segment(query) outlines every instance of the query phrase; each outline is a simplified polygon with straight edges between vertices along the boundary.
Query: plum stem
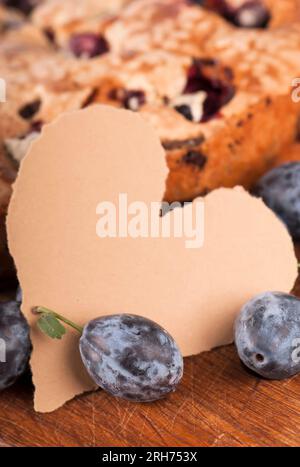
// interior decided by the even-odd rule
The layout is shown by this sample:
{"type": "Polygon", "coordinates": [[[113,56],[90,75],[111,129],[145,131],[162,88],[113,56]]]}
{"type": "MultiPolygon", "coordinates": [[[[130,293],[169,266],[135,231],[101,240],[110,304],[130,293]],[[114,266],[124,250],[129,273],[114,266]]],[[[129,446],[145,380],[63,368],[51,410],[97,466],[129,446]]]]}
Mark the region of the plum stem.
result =
{"type": "Polygon", "coordinates": [[[61,315],[45,307],[39,306],[38,307],[34,307],[32,311],[36,314],[40,314],[44,313],[53,315],[54,316],[59,320],[63,322],[71,327],[77,331],[81,334],[83,333],[83,327],[80,326],[61,315]]]}

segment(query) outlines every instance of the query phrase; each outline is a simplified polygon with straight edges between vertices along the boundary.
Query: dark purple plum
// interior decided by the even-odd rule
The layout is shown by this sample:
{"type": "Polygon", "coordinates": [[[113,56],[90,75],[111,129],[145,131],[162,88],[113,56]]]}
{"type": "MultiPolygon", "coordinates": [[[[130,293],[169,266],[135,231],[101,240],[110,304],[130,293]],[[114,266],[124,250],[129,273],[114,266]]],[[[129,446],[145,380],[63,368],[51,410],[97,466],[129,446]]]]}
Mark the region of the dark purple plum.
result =
{"type": "Polygon", "coordinates": [[[245,304],[235,322],[235,344],[240,358],[245,365],[252,370],[262,376],[268,379],[276,379],[281,380],[292,376],[300,372],[300,300],[292,295],[278,292],[266,292],[255,297],[245,304]]]}
{"type": "Polygon", "coordinates": [[[109,98],[120,103],[124,108],[129,110],[136,111],[140,109],[146,102],[146,96],[144,90],[134,89],[127,89],[117,88],[111,90],[108,95],[109,98]]]}
{"type": "Polygon", "coordinates": [[[224,17],[228,21],[238,27],[245,28],[264,28],[268,26],[271,16],[270,12],[262,0],[245,0],[239,7],[235,7],[230,0],[190,0],[191,2],[200,6],[206,7],[211,10],[224,17]]]}
{"type": "Polygon", "coordinates": [[[254,195],[262,198],[265,203],[286,225],[292,237],[296,240],[300,240],[300,162],[291,162],[273,169],[261,178],[252,191],[254,195]]]}
{"type": "Polygon", "coordinates": [[[31,122],[30,127],[27,134],[34,133],[32,132],[39,133],[40,133],[44,124],[45,123],[40,120],[36,120],[31,122]]]}
{"type": "Polygon", "coordinates": [[[41,0],[1,0],[0,3],[4,4],[6,7],[15,9],[19,10],[26,15],[29,15],[36,6],[40,3],[41,3],[41,0]]]}
{"type": "Polygon", "coordinates": [[[174,108],[177,112],[184,116],[187,120],[193,121],[193,114],[191,109],[189,105],[187,104],[182,104],[180,105],[176,105],[174,108]]]}
{"type": "Polygon", "coordinates": [[[137,111],[142,106],[146,103],[146,97],[144,92],[139,90],[129,90],[124,92],[123,103],[124,107],[129,110],[137,111]]]}
{"type": "Polygon", "coordinates": [[[161,399],[169,393],[174,391],[182,376],[183,370],[183,360],[178,347],[173,339],[162,327],[150,320],[136,315],[122,314],[101,317],[91,321],[85,326],[80,341],[80,351],[83,362],[93,380],[101,387],[112,395],[136,402],[147,402],[161,399]]]}
{"type": "Polygon", "coordinates": [[[87,32],[89,33],[81,33],[75,34],[71,37],[69,45],[70,49],[75,56],[80,58],[81,57],[93,58],[101,55],[109,51],[109,47],[108,43],[105,38],[101,35],[96,34],[87,32]]]}
{"type": "Polygon", "coordinates": [[[16,381],[18,377],[22,375],[26,369],[28,364],[31,348],[29,332],[29,327],[25,319],[21,313],[19,303],[15,301],[6,302],[0,303],[0,391],[12,385],[16,381]]]}
{"type": "Polygon", "coordinates": [[[28,120],[29,120],[34,117],[34,116],[39,110],[41,106],[41,101],[38,99],[26,104],[19,109],[19,114],[23,119],[28,120]]]}
{"type": "Polygon", "coordinates": [[[271,18],[269,11],[263,3],[262,1],[256,0],[247,1],[239,8],[234,11],[231,19],[234,24],[239,27],[248,28],[265,28],[268,24],[271,18]]]}
{"type": "MultiPolygon", "coordinates": [[[[200,122],[206,122],[215,117],[217,117],[222,107],[231,101],[235,94],[235,88],[233,82],[233,74],[230,68],[222,66],[218,61],[211,58],[194,58],[192,63],[187,72],[187,79],[185,87],[183,91],[183,95],[187,94],[190,95],[202,91],[206,93],[206,97],[203,103],[203,114],[200,122]]],[[[187,119],[192,120],[193,118],[191,110],[188,105],[181,105],[174,108],[187,119]]]]}

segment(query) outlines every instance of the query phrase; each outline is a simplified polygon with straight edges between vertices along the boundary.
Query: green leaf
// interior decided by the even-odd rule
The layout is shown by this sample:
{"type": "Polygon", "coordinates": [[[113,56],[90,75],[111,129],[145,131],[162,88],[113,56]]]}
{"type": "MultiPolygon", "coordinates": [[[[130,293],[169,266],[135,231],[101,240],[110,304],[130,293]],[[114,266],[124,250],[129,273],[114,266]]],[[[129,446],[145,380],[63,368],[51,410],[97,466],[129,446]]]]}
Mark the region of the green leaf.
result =
{"type": "Polygon", "coordinates": [[[66,329],[54,315],[50,313],[42,313],[41,316],[37,322],[37,324],[40,330],[49,337],[53,338],[54,339],[61,339],[64,334],[66,333],[66,329]]]}

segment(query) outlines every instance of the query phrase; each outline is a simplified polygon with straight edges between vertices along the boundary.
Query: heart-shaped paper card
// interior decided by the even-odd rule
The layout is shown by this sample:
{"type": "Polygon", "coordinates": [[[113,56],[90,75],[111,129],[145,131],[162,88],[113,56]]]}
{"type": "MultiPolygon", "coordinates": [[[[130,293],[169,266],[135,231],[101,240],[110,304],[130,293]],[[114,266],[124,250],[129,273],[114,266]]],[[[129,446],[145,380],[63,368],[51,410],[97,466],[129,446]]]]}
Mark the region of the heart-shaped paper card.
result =
{"type": "Polygon", "coordinates": [[[255,294],[268,290],[290,291],[297,275],[297,264],[291,240],[284,226],[260,200],[253,198],[242,189],[219,189],[183,208],[178,208],[161,217],[150,212],[151,203],[159,203],[163,196],[167,172],[163,150],[155,133],[139,116],[131,112],[100,106],[94,106],[84,110],[64,115],[43,130],[41,137],[33,144],[22,164],[9,210],[8,223],[9,245],[15,261],[23,293],[23,311],[32,327],[33,351],[31,361],[35,390],[35,408],[42,412],[54,410],[75,395],[94,387],[81,364],[78,349],[78,335],[70,330],[61,341],[52,341],[37,330],[31,308],[38,305],[46,306],[83,325],[92,318],[106,314],[126,312],[146,316],[163,325],[174,337],[185,355],[195,354],[232,341],[233,320],[243,303],[255,294]],[[200,223],[195,231],[203,245],[197,248],[188,248],[187,238],[177,235],[167,237],[147,235],[147,229],[155,217],[160,227],[173,222],[179,210],[187,214],[199,214],[200,223]],[[144,217],[135,218],[130,230],[128,225],[142,206],[149,215],[147,225],[144,217]],[[110,231],[122,223],[119,215],[123,216],[123,231],[110,231]],[[111,236],[104,238],[101,228],[109,230],[111,236]],[[107,209],[105,223],[100,215],[107,209]]]}

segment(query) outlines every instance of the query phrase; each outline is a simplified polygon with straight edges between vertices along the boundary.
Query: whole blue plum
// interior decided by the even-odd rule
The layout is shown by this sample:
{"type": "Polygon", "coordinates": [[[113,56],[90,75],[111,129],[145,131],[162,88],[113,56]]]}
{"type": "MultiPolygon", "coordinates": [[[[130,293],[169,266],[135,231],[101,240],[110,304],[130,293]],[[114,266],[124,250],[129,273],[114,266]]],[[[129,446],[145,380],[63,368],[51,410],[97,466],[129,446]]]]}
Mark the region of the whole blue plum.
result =
{"type": "Polygon", "coordinates": [[[292,376],[300,372],[300,300],[292,295],[278,292],[267,292],[257,296],[245,304],[235,322],[235,343],[240,358],[247,367],[264,377],[270,379],[284,379],[292,376]]]}
{"type": "Polygon", "coordinates": [[[23,374],[27,367],[31,349],[31,345],[29,333],[29,327],[25,319],[20,310],[20,305],[15,301],[6,302],[0,303],[0,391],[10,386],[15,382],[17,378],[23,374]]]}
{"type": "Polygon", "coordinates": [[[262,198],[265,203],[286,225],[292,237],[296,240],[300,240],[300,162],[291,162],[278,167],[270,171],[260,179],[252,191],[254,195],[262,198]]]}
{"type": "Polygon", "coordinates": [[[147,402],[161,399],[169,393],[174,391],[182,376],[183,370],[183,359],[179,349],[174,340],[162,327],[150,320],[139,316],[127,314],[120,314],[101,317],[90,321],[84,328],[80,341],[80,351],[83,362],[93,380],[102,388],[115,396],[138,402],[147,402]]]}

